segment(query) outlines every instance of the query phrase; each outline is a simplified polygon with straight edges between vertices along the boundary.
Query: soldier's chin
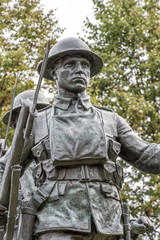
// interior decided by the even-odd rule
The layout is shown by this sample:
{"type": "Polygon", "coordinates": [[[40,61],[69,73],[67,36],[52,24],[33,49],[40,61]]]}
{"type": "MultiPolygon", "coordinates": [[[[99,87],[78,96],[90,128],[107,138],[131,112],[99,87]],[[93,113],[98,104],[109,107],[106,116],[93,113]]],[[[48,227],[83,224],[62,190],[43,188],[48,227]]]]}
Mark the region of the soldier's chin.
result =
{"type": "Polygon", "coordinates": [[[84,91],[85,89],[86,91],[87,86],[83,84],[77,83],[79,84],[74,85],[73,89],[72,87],[72,92],[79,93],[84,91]]]}

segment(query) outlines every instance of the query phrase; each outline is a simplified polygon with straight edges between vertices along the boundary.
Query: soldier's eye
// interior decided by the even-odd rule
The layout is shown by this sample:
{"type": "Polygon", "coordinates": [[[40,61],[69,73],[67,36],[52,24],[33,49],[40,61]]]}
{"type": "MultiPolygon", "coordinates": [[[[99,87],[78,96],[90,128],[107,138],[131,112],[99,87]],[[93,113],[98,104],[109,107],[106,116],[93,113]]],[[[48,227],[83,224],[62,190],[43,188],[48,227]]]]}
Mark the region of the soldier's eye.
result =
{"type": "Polygon", "coordinates": [[[75,62],[73,61],[71,61],[64,64],[65,69],[66,68],[69,68],[74,66],[75,64],[75,62]]]}
{"type": "Polygon", "coordinates": [[[82,62],[82,66],[85,68],[89,68],[89,63],[87,62],[82,62]]]}

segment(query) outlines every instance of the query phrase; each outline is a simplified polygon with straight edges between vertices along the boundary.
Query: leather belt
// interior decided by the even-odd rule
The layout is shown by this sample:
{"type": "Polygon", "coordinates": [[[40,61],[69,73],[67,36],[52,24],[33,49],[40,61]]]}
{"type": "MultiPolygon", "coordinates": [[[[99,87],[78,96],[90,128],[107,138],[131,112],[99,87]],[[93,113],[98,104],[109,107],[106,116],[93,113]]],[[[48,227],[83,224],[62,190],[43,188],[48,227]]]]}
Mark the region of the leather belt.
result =
{"type": "Polygon", "coordinates": [[[88,181],[103,181],[102,167],[100,166],[94,166],[80,165],[82,166],[66,168],[58,169],[58,173],[57,180],[77,180],[85,182],[88,181]]]}

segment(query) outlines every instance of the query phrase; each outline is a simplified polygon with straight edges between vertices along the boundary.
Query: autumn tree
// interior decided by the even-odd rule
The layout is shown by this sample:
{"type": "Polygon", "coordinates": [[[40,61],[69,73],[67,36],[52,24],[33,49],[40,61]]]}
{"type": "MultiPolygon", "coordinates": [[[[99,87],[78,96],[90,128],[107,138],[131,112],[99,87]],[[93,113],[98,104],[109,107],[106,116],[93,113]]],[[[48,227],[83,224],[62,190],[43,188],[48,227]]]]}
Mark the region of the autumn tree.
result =
{"type": "MultiPolygon", "coordinates": [[[[49,38],[52,39],[51,44],[55,44],[56,40],[61,32],[57,25],[57,21],[54,14],[54,11],[52,10],[45,14],[39,0],[1,0],[0,5],[0,75],[0,117],[2,117],[5,112],[9,110],[11,102],[16,75],[18,74],[18,81],[17,94],[25,90],[30,89],[34,87],[34,81],[37,77],[36,72],[37,65],[39,61],[43,59],[43,57],[45,50],[46,44],[49,38]]],[[[0,132],[1,134],[0,138],[4,138],[6,129],[5,125],[0,122],[0,132]]]]}
{"type": "MultiPolygon", "coordinates": [[[[92,101],[96,104],[106,106],[112,109],[126,119],[132,127],[144,139],[150,142],[160,143],[160,53],[160,0],[93,0],[94,8],[95,24],[88,19],[86,20],[85,27],[87,41],[91,48],[103,58],[104,62],[104,67],[101,73],[92,79],[89,91],[92,97],[92,101]]],[[[125,165],[126,169],[126,179],[122,195],[123,199],[128,201],[131,205],[131,209],[133,216],[140,214],[144,214],[150,217],[155,223],[157,228],[160,226],[159,220],[160,208],[159,210],[160,198],[160,191],[159,176],[149,175],[125,165]]],[[[139,237],[139,239],[151,239],[149,235],[143,238],[139,237]]],[[[156,239],[157,233],[152,236],[156,239]]]]}

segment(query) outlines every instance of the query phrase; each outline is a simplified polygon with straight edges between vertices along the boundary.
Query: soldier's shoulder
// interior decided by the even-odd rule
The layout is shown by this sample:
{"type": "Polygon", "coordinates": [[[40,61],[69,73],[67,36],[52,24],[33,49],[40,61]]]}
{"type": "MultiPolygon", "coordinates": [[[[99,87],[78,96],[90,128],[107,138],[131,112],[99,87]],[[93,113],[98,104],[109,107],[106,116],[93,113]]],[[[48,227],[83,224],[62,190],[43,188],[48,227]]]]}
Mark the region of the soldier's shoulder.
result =
{"type": "Polygon", "coordinates": [[[48,137],[49,131],[48,120],[52,109],[52,105],[49,105],[45,107],[38,111],[37,117],[35,118],[33,127],[33,131],[35,144],[36,144],[42,140],[43,139],[47,137],[48,137]]]}
{"type": "Polygon", "coordinates": [[[111,109],[103,106],[100,106],[94,105],[94,107],[99,109],[102,110],[110,112],[115,112],[111,109]]]}

